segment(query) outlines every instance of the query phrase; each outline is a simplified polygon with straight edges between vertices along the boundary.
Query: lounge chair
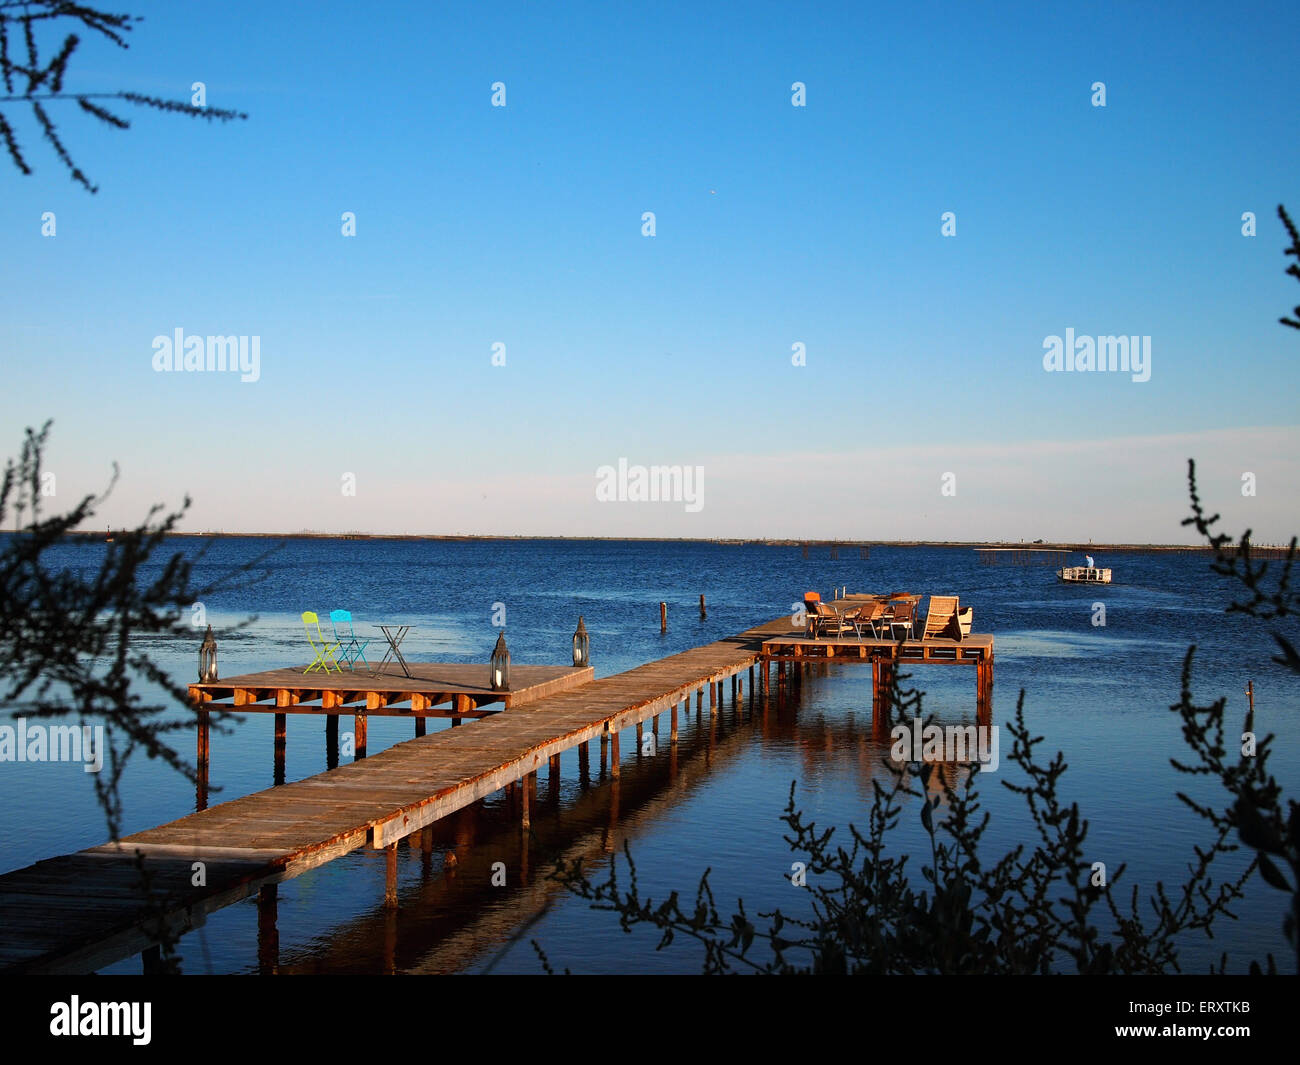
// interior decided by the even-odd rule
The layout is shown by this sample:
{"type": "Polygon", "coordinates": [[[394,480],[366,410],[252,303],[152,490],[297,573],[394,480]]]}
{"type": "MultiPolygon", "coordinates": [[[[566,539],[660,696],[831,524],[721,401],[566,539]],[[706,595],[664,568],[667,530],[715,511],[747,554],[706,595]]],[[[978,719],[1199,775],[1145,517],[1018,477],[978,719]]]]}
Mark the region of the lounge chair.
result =
{"type": "Polygon", "coordinates": [[[940,636],[948,636],[960,642],[962,635],[959,619],[958,596],[943,596],[931,595],[922,640],[940,636]]]}

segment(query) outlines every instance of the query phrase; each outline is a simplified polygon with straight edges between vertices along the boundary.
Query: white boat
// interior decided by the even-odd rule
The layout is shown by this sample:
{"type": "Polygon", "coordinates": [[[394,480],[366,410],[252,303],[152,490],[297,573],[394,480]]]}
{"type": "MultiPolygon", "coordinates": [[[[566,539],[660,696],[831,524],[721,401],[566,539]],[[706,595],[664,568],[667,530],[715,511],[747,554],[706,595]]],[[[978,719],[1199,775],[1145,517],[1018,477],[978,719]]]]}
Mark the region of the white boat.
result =
{"type": "Polygon", "coordinates": [[[1077,566],[1075,567],[1065,567],[1057,571],[1058,579],[1068,583],[1107,584],[1112,582],[1112,569],[1092,566],[1077,566]]]}

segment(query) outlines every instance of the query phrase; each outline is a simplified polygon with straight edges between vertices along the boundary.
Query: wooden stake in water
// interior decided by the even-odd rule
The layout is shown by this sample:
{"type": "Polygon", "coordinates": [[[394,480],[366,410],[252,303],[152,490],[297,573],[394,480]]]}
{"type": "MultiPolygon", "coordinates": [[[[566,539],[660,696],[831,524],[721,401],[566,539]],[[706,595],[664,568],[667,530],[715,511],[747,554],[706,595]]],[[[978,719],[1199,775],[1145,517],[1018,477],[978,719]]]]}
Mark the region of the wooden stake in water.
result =
{"type": "Polygon", "coordinates": [[[661,633],[666,633],[667,629],[667,609],[666,602],[661,601],[659,605],[660,609],[661,633]]]}
{"type": "Polygon", "coordinates": [[[699,600],[700,620],[702,621],[707,620],[707,615],[705,595],[701,593],[699,600]]]}

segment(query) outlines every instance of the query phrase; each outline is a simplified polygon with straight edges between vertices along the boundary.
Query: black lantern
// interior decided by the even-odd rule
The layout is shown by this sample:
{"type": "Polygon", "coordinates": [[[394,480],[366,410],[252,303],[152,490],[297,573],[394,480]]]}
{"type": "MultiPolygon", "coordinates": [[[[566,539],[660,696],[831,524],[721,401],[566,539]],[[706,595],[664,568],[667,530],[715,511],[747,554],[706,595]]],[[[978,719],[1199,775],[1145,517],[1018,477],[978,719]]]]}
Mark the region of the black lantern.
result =
{"type": "Polygon", "coordinates": [[[590,637],[585,627],[584,618],[580,616],[577,628],[573,637],[573,666],[578,667],[586,667],[590,665],[590,637]]]}
{"type": "Polygon", "coordinates": [[[199,650],[199,683],[212,683],[218,679],[217,662],[217,647],[211,625],[208,625],[206,633],[199,650]]]}
{"type": "Polygon", "coordinates": [[[502,630],[492,653],[490,661],[490,686],[493,691],[505,691],[509,689],[510,655],[504,639],[504,630],[502,630]]]}

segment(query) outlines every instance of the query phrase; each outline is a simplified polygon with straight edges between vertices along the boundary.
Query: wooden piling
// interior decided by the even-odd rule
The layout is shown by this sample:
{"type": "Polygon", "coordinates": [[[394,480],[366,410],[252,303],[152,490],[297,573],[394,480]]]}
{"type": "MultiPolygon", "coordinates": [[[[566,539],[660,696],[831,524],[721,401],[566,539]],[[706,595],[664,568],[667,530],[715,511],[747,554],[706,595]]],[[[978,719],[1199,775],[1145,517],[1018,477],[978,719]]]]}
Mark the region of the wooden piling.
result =
{"type": "Polygon", "coordinates": [[[196,810],[203,812],[207,807],[210,748],[210,712],[201,709],[197,714],[196,791],[196,810]]]}
{"type": "Polygon", "coordinates": [[[699,602],[700,620],[702,621],[707,620],[707,613],[705,595],[701,594],[699,598],[699,602]]]}
{"type": "Polygon", "coordinates": [[[384,907],[388,909],[395,909],[398,903],[397,880],[398,861],[397,846],[397,841],[385,846],[386,875],[384,907]]]}
{"type": "Polygon", "coordinates": [[[678,741],[678,706],[675,702],[671,708],[670,717],[670,744],[676,745],[678,741]]]}
{"type": "Polygon", "coordinates": [[[357,710],[354,715],[354,760],[360,760],[366,758],[367,738],[367,716],[364,711],[357,710]]]}
{"type": "Polygon", "coordinates": [[[616,729],[609,732],[611,745],[610,760],[611,779],[619,779],[620,775],[619,733],[616,729]]]}
{"type": "Polygon", "coordinates": [[[259,972],[264,975],[272,975],[278,970],[279,958],[279,944],[277,924],[278,898],[278,886],[275,882],[262,885],[259,891],[258,902],[258,958],[259,972]]]}
{"type": "Polygon", "coordinates": [[[327,769],[336,769],[339,761],[339,744],[338,735],[339,719],[337,713],[331,713],[326,716],[325,728],[326,732],[326,756],[327,769]]]}
{"type": "Polygon", "coordinates": [[[666,602],[661,601],[659,605],[660,609],[661,633],[667,633],[667,606],[666,602]]]}
{"type": "Polygon", "coordinates": [[[285,763],[287,739],[287,714],[277,713],[274,717],[274,758],[273,777],[275,786],[283,785],[285,781],[285,763]]]}
{"type": "Polygon", "coordinates": [[[529,785],[531,780],[535,785],[535,774],[529,773],[520,788],[522,812],[521,819],[521,829],[526,835],[531,827],[530,809],[532,797],[530,793],[533,789],[529,785]]]}

